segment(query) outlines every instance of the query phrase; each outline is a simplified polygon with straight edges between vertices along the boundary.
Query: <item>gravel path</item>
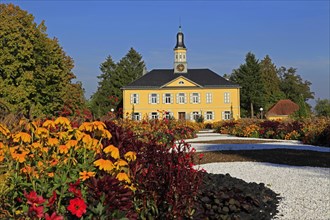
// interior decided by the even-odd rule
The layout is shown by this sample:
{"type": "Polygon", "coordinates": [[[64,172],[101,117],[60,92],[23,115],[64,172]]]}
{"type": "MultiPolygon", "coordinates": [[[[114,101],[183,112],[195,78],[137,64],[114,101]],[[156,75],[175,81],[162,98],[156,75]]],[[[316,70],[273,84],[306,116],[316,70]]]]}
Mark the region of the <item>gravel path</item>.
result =
{"type": "Polygon", "coordinates": [[[279,212],[274,219],[289,220],[330,220],[330,168],[306,167],[300,167],[267,163],[243,162],[232,162],[228,163],[214,163],[201,165],[208,173],[229,173],[231,176],[242,179],[248,182],[264,183],[264,184],[282,197],[278,209],[279,212]]]}

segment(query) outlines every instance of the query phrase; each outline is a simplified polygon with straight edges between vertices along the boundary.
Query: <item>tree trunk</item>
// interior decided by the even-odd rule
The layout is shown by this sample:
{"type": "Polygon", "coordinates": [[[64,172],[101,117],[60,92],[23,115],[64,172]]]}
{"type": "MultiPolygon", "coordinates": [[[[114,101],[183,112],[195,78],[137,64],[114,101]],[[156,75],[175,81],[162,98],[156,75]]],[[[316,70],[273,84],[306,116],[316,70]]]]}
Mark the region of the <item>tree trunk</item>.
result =
{"type": "Polygon", "coordinates": [[[250,105],[251,111],[251,118],[253,118],[254,117],[254,113],[253,104],[251,101],[250,105]]]}

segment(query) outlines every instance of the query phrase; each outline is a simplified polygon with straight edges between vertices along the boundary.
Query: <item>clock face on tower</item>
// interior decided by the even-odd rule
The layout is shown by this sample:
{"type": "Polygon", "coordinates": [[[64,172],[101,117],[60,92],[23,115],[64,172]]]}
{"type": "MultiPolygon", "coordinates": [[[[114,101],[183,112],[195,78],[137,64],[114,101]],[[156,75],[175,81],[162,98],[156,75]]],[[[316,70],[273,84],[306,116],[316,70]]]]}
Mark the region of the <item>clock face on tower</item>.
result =
{"type": "Polygon", "coordinates": [[[178,64],[176,67],[177,71],[181,72],[184,71],[185,67],[183,64],[178,64]]]}

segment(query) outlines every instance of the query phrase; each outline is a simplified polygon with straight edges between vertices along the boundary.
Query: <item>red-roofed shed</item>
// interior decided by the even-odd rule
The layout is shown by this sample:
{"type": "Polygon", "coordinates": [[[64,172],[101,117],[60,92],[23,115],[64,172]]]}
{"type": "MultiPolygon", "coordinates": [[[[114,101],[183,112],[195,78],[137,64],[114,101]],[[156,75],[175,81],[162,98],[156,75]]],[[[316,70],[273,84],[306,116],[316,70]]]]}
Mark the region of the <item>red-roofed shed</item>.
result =
{"type": "Polygon", "coordinates": [[[270,108],[266,114],[267,119],[273,120],[276,119],[283,119],[288,118],[288,116],[292,114],[296,111],[299,110],[299,106],[295,103],[292,101],[288,99],[284,100],[281,100],[279,101],[270,108]]]}

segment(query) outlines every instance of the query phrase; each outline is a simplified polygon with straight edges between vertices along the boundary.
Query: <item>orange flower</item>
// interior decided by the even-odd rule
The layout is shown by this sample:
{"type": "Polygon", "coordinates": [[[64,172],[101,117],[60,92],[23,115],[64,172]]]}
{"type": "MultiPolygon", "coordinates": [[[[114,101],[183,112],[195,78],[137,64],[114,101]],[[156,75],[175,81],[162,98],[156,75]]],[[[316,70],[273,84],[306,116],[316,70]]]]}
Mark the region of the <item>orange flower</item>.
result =
{"type": "Polygon", "coordinates": [[[54,173],[52,172],[51,172],[47,174],[49,178],[50,176],[51,178],[54,177],[54,173]]]}
{"type": "Polygon", "coordinates": [[[76,140],[69,140],[66,144],[67,147],[69,148],[74,147],[78,145],[78,141],[76,140]]]}
{"type": "Polygon", "coordinates": [[[95,167],[96,166],[99,167],[100,170],[110,171],[115,168],[113,163],[109,160],[100,159],[94,162],[95,167]]]}
{"type": "Polygon", "coordinates": [[[98,130],[103,131],[105,128],[106,127],[104,123],[100,121],[94,121],[92,124],[92,126],[94,130],[98,130]]]}
{"type": "Polygon", "coordinates": [[[48,145],[50,146],[54,146],[58,144],[59,144],[59,140],[56,138],[49,138],[48,141],[48,145]]]}
{"type": "Polygon", "coordinates": [[[17,147],[11,147],[10,150],[11,155],[13,159],[21,163],[23,163],[25,160],[25,156],[30,152],[27,150],[19,149],[19,146],[15,146],[17,147]]]}
{"type": "Polygon", "coordinates": [[[39,142],[35,142],[30,145],[34,148],[41,148],[42,146],[39,142]]]}
{"type": "Polygon", "coordinates": [[[131,182],[127,174],[123,172],[119,173],[118,173],[116,177],[119,181],[124,181],[128,183],[130,183],[131,182]]]}
{"type": "Polygon", "coordinates": [[[69,151],[69,147],[66,145],[60,145],[59,148],[59,152],[63,154],[67,154],[69,151]]]}
{"type": "Polygon", "coordinates": [[[46,129],[55,128],[56,127],[54,121],[50,120],[46,120],[42,125],[42,126],[48,128],[46,129]]]}
{"type": "Polygon", "coordinates": [[[124,160],[120,159],[114,164],[119,167],[128,166],[128,163],[124,160]]]}
{"type": "Polygon", "coordinates": [[[63,117],[58,117],[55,121],[54,123],[57,125],[58,124],[63,125],[70,126],[70,122],[67,118],[63,117]]]}
{"type": "Polygon", "coordinates": [[[103,151],[106,153],[110,153],[111,157],[115,158],[113,159],[118,159],[120,158],[119,149],[113,145],[110,145],[106,147],[103,151]]]}
{"type": "Polygon", "coordinates": [[[17,142],[22,141],[24,143],[29,143],[31,140],[31,135],[27,133],[23,132],[20,132],[15,135],[14,136],[14,140],[12,141],[17,142]]]}
{"type": "Polygon", "coordinates": [[[35,133],[37,137],[44,138],[44,137],[48,137],[49,133],[49,131],[45,128],[42,127],[38,127],[35,133]]]}
{"type": "Polygon", "coordinates": [[[92,143],[92,139],[90,135],[89,134],[85,134],[82,139],[82,142],[87,145],[91,144],[92,143]]]}
{"type": "Polygon", "coordinates": [[[89,178],[95,176],[95,172],[90,172],[84,171],[79,173],[80,177],[81,180],[84,181],[89,178]]]}
{"type": "Polygon", "coordinates": [[[124,158],[128,161],[135,161],[137,157],[136,158],[136,154],[137,153],[131,151],[127,152],[124,156],[124,158]]]}
{"type": "Polygon", "coordinates": [[[92,131],[92,124],[89,122],[84,122],[80,125],[79,130],[84,131],[92,131]]]}

